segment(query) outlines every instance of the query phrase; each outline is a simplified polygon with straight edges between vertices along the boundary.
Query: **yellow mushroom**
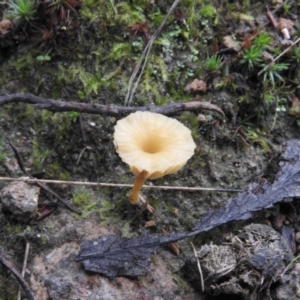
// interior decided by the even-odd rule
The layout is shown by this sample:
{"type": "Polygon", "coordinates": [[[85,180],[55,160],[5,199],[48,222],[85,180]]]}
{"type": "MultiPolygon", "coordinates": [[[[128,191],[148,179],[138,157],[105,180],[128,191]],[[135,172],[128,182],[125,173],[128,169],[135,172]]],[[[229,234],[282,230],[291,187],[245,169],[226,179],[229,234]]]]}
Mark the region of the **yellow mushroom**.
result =
{"type": "Polygon", "coordinates": [[[117,152],[123,161],[129,165],[131,170],[136,177],[133,187],[130,194],[130,202],[136,205],[139,201],[139,192],[143,185],[146,179],[157,179],[167,174],[171,174],[176,172],[184,166],[188,160],[193,155],[196,146],[191,135],[191,131],[177,120],[156,113],[136,111],[125,118],[118,121],[115,127],[114,138],[114,142],[117,152]]]}

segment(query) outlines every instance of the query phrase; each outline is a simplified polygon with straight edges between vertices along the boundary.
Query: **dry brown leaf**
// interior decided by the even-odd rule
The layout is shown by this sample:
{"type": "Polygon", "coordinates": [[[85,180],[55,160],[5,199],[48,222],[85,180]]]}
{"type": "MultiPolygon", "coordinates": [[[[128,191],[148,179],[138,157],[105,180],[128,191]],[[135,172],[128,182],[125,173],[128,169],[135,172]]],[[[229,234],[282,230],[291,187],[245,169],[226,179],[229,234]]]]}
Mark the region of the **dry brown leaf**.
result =
{"type": "Polygon", "coordinates": [[[299,102],[299,101],[298,97],[294,96],[293,98],[292,96],[292,103],[291,107],[293,108],[298,106],[299,102]]]}
{"type": "Polygon", "coordinates": [[[9,20],[7,19],[5,19],[1,21],[0,24],[0,34],[4,35],[9,32],[12,28],[13,27],[13,23],[9,20]]]}
{"type": "Polygon", "coordinates": [[[155,221],[151,220],[149,221],[147,221],[144,226],[145,227],[152,227],[156,225],[155,221]]]}
{"type": "Polygon", "coordinates": [[[207,90],[207,86],[205,82],[201,80],[196,79],[190,84],[189,84],[185,87],[185,91],[198,92],[204,92],[204,94],[207,90]]]}
{"type": "Polygon", "coordinates": [[[175,242],[173,243],[169,243],[168,246],[175,255],[179,256],[180,254],[180,249],[177,243],[175,242]]]}
{"type": "Polygon", "coordinates": [[[223,43],[227,48],[231,48],[238,52],[241,48],[241,44],[237,41],[232,38],[232,36],[228,35],[223,38],[223,43]]]}

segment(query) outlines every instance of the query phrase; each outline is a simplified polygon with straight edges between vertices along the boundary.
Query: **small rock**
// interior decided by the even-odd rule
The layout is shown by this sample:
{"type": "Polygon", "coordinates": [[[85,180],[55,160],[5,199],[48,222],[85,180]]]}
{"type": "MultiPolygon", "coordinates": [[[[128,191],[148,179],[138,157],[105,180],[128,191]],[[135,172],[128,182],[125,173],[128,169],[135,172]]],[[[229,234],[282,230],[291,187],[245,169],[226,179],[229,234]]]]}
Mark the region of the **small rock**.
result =
{"type": "Polygon", "coordinates": [[[199,113],[197,119],[199,123],[206,123],[207,121],[206,117],[204,116],[206,115],[200,114],[199,113]]]}
{"type": "Polygon", "coordinates": [[[223,43],[227,48],[231,48],[238,52],[239,50],[240,52],[241,46],[240,42],[237,41],[232,38],[232,36],[228,35],[229,36],[224,36],[223,39],[223,43]]]}
{"type": "Polygon", "coordinates": [[[115,117],[111,117],[110,120],[111,123],[114,124],[116,123],[117,119],[115,117]]]}
{"type": "Polygon", "coordinates": [[[36,215],[38,203],[40,188],[34,185],[31,185],[21,181],[12,182],[3,188],[0,193],[0,197],[2,202],[2,210],[11,213],[12,218],[18,221],[23,222],[27,222],[36,215]]]}
{"type": "Polygon", "coordinates": [[[297,243],[300,243],[300,232],[297,232],[295,235],[295,239],[297,243]]]}

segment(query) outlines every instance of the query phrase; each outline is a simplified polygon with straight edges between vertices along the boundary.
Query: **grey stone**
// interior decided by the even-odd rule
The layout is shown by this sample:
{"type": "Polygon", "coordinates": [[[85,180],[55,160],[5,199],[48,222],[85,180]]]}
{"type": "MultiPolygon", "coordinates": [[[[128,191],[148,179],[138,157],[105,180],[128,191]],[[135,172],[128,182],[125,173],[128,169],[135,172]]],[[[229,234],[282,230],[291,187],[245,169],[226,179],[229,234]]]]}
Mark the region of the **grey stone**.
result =
{"type": "Polygon", "coordinates": [[[16,181],[10,183],[3,188],[0,193],[0,196],[2,204],[2,210],[10,213],[12,218],[18,221],[23,222],[27,222],[36,215],[38,203],[40,188],[34,185],[31,185],[21,181],[16,181]]]}

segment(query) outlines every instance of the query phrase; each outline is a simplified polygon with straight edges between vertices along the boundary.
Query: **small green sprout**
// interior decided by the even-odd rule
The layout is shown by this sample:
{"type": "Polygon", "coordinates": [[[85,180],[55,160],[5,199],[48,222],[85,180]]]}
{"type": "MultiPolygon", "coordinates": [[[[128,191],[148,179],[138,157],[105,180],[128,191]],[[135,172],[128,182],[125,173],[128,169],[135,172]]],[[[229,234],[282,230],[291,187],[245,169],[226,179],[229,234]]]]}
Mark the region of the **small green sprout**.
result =
{"type": "Polygon", "coordinates": [[[271,63],[269,64],[264,64],[260,65],[263,67],[263,81],[270,81],[272,84],[273,85],[275,84],[275,80],[283,81],[284,80],[282,76],[281,76],[279,72],[286,70],[289,68],[289,64],[283,63],[271,63]]]}
{"type": "Polygon", "coordinates": [[[292,59],[297,63],[295,64],[300,65],[300,47],[295,47],[294,50],[294,54],[293,52],[292,59]]]}
{"type": "Polygon", "coordinates": [[[252,130],[248,129],[246,134],[248,139],[252,144],[257,145],[262,148],[263,152],[269,153],[273,153],[272,152],[267,139],[266,138],[266,133],[263,131],[258,129],[254,130],[252,130]]]}
{"type": "Polygon", "coordinates": [[[291,4],[290,4],[286,2],[282,4],[282,9],[283,13],[282,11],[283,16],[288,16],[290,14],[291,4]]]}
{"type": "Polygon", "coordinates": [[[201,16],[206,17],[213,17],[215,14],[215,7],[212,5],[208,5],[204,6],[203,8],[201,8],[199,12],[201,16]]]}
{"type": "Polygon", "coordinates": [[[33,20],[36,13],[37,12],[35,0],[14,0],[16,1],[12,1],[9,3],[8,12],[8,16],[12,18],[12,20],[16,23],[24,21],[30,22],[33,20]]]}
{"type": "Polygon", "coordinates": [[[263,33],[261,34],[253,40],[253,46],[259,49],[264,49],[271,43],[273,39],[272,38],[269,34],[265,33],[263,33]]]}
{"type": "Polygon", "coordinates": [[[50,59],[52,58],[48,55],[40,55],[36,57],[37,61],[43,62],[48,61],[52,60],[50,59]]]}
{"type": "Polygon", "coordinates": [[[242,57],[240,61],[239,60],[239,64],[244,65],[250,70],[257,66],[262,62],[261,55],[261,49],[255,46],[253,46],[249,49],[247,49],[242,52],[242,57]]]}
{"type": "Polygon", "coordinates": [[[215,54],[206,59],[205,65],[208,70],[212,72],[218,70],[222,65],[222,57],[220,57],[215,54]]]}

